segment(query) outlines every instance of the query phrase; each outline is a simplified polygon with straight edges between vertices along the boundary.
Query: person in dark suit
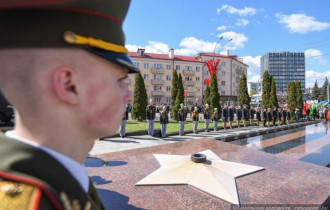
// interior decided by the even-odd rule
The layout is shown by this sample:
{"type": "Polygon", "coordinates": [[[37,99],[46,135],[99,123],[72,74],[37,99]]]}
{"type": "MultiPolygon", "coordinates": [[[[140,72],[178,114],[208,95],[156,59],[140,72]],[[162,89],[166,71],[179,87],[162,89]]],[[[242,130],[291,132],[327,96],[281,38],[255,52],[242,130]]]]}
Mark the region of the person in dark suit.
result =
{"type": "Polygon", "coordinates": [[[277,125],[276,124],[277,116],[277,110],[275,106],[272,111],[272,118],[273,126],[277,125]]]}
{"type": "Polygon", "coordinates": [[[287,125],[291,124],[290,123],[291,117],[291,111],[289,107],[287,110],[287,125]]]}
{"type": "Polygon", "coordinates": [[[252,127],[254,118],[255,111],[254,107],[252,105],[249,111],[250,120],[250,124],[252,127]]]}
{"type": "Polygon", "coordinates": [[[261,111],[259,106],[257,107],[256,108],[256,114],[257,126],[259,126],[261,119],[261,111]]]}
{"type": "Polygon", "coordinates": [[[238,106],[236,110],[237,125],[239,129],[240,126],[240,122],[242,117],[242,111],[240,106],[238,106]]]}
{"type": "Polygon", "coordinates": [[[130,1],[103,0],[19,1],[0,0],[0,23],[1,27],[0,52],[0,89],[15,109],[15,128],[0,136],[0,209],[105,209],[84,166],[84,162],[96,139],[103,136],[111,136],[116,133],[125,113],[125,105],[133,100],[133,96],[124,82],[128,73],[138,73],[139,70],[128,56],[128,51],[125,47],[125,37],[121,24],[127,13],[130,1]]]}
{"type": "Polygon", "coordinates": [[[267,117],[268,119],[267,114],[267,110],[268,109],[264,108],[263,113],[263,126],[266,127],[267,117]]]}
{"type": "Polygon", "coordinates": [[[243,114],[243,121],[244,127],[248,126],[246,125],[246,121],[249,119],[248,112],[246,104],[245,103],[242,110],[243,114]]]}
{"type": "Polygon", "coordinates": [[[167,134],[166,136],[166,130],[168,122],[168,113],[166,107],[167,106],[163,106],[162,110],[160,112],[160,116],[161,132],[161,136],[162,138],[166,138],[167,134]]]}
{"type": "Polygon", "coordinates": [[[222,117],[223,125],[224,129],[226,129],[226,125],[228,120],[228,110],[227,105],[223,105],[221,117],[222,117]]]}
{"type": "Polygon", "coordinates": [[[282,114],[283,123],[281,124],[286,125],[287,116],[287,112],[285,107],[283,107],[282,114]]]}
{"type": "Polygon", "coordinates": [[[233,105],[231,105],[229,109],[229,121],[230,129],[232,129],[232,123],[234,119],[234,110],[235,112],[233,105]]]}

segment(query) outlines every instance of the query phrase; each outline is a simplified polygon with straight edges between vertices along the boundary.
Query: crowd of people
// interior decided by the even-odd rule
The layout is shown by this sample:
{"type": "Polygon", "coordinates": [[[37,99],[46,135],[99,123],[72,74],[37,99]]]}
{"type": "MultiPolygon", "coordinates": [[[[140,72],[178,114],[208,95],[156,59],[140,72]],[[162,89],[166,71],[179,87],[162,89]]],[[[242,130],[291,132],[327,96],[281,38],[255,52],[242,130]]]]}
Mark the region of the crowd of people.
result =
{"type": "MultiPolygon", "coordinates": [[[[204,119],[204,132],[210,132],[210,121],[213,122],[213,130],[218,131],[218,125],[219,121],[223,121],[223,129],[233,129],[234,123],[238,127],[252,125],[268,127],[273,126],[287,125],[290,124],[291,120],[295,120],[297,124],[301,118],[306,120],[325,119],[330,119],[326,117],[329,109],[324,107],[313,108],[307,108],[307,111],[301,112],[297,107],[294,111],[284,106],[279,108],[275,107],[262,108],[258,106],[250,106],[250,109],[245,103],[242,108],[240,105],[222,105],[220,114],[216,108],[212,111],[208,103],[203,106],[192,106],[188,107],[181,103],[177,115],[177,121],[179,124],[179,135],[184,135],[184,130],[185,122],[189,116],[193,123],[193,133],[198,133],[198,126],[199,120],[204,119]],[[203,117],[200,116],[201,113],[203,117]]],[[[153,136],[154,134],[154,124],[156,117],[156,113],[159,113],[159,122],[161,125],[161,137],[166,138],[166,130],[169,119],[170,106],[164,104],[158,105],[154,105],[153,101],[151,98],[146,108],[146,115],[148,126],[148,135],[153,136]]],[[[123,138],[125,135],[125,126],[128,119],[128,114],[129,110],[127,107],[127,111],[122,123],[119,134],[123,138]]]]}

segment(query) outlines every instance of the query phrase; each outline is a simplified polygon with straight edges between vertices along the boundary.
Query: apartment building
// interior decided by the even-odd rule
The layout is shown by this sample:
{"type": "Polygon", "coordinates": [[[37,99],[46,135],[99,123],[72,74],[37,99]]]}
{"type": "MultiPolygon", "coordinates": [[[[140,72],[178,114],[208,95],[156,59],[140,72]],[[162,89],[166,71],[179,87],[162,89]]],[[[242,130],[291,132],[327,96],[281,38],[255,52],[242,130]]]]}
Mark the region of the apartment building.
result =
{"type": "MultiPolygon", "coordinates": [[[[153,98],[155,103],[161,103],[170,104],[171,100],[172,74],[174,70],[182,74],[184,88],[187,93],[187,100],[199,105],[203,103],[203,95],[206,85],[203,80],[209,76],[205,62],[211,59],[220,59],[220,62],[217,74],[218,78],[219,92],[223,101],[236,101],[238,90],[239,79],[243,73],[247,74],[247,65],[241,60],[237,59],[237,56],[229,56],[229,51],[226,51],[225,55],[220,54],[200,53],[196,57],[190,56],[184,56],[174,55],[174,49],[170,50],[168,55],[166,54],[146,53],[144,49],[138,49],[137,52],[129,52],[129,55],[137,66],[141,69],[141,73],[144,80],[147,92],[148,98],[153,98]]],[[[131,74],[125,82],[133,93],[134,85],[135,75],[131,74]]]]}

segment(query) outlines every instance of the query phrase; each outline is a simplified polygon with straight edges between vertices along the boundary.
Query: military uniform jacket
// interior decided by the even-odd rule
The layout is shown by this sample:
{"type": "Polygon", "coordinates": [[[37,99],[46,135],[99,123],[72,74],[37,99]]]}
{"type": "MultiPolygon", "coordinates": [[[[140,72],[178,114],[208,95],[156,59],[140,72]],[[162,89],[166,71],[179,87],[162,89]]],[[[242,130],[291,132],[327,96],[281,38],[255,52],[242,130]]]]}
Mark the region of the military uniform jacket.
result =
{"type": "Polygon", "coordinates": [[[287,112],[287,119],[290,120],[291,120],[291,113],[289,112],[287,112]]]}
{"type": "Polygon", "coordinates": [[[268,121],[272,121],[272,114],[269,110],[269,112],[267,112],[267,119],[268,121]]]}
{"type": "Polygon", "coordinates": [[[199,115],[198,111],[193,111],[192,113],[193,117],[193,121],[199,121],[199,115]]]}
{"type": "Polygon", "coordinates": [[[247,120],[248,118],[249,120],[247,110],[246,108],[243,108],[243,119],[247,120]]]}
{"type": "Polygon", "coordinates": [[[224,108],[223,110],[222,108],[222,119],[225,121],[229,120],[228,119],[228,108],[224,108]]]}
{"type": "Polygon", "coordinates": [[[242,116],[242,110],[240,109],[236,109],[236,112],[237,120],[241,120],[242,116]]]}
{"type": "Polygon", "coordinates": [[[254,112],[256,112],[252,109],[249,110],[250,119],[254,119],[254,112]]]}
{"type": "Polygon", "coordinates": [[[284,120],[285,120],[287,116],[287,113],[284,109],[282,112],[282,116],[284,120]]]}
{"type": "Polygon", "coordinates": [[[282,116],[282,112],[280,110],[278,113],[278,119],[281,120],[282,116]]]}
{"type": "Polygon", "coordinates": [[[267,112],[265,111],[263,111],[263,120],[267,120],[267,112]]]}
{"type": "Polygon", "coordinates": [[[233,108],[229,108],[229,121],[233,121],[234,117],[234,109],[233,108]]]}
{"type": "Polygon", "coordinates": [[[256,119],[259,121],[261,121],[261,111],[256,111],[256,119]]]}
{"type": "Polygon", "coordinates": [[[277,118],[277,111],[275,110],[272,111],[272,116],[275,121],[277,118]]]}
{"type": "Polygon", "coordinates": [[[67,209],[64,203],[72,207],[74,203],[79,204],[80,210],[90,205],[90,209],[104,209],[94,187],[90,181],[89,192],[87,193],[83,190],[81,186],[71,174],[67,171],[65,167],[52,157],[40,149],[6,137],[1,134],[0,139],[0,190],[0,209],[27,209],[30,205],[34,209],[67,209]],[[67,198],[63,198],[65,194],[67,198]]]}
{"type": "Polygon", "coordinates": [[[160,124],[168,124],[168,112],[167,111],[164,111],[160,112],[160,124]]]}
{"type": "Polygon", "coordinates": [[[185,109],[184,108],[180,108],[178,111],[178,121],[186,121],[186,118],[187,114],[185,109]]]}
{"type": "Polygon", "coordinates": [[[210,119],[210,113],[211,115],[209,108],[206,108],[204,111],[204,119],[210,119]]]}
{"type": "Polygon", "coordinates": [[[212,119],[214,121],[219,121],[219,113],[216,111],[214,111],[212,119]]]}
{"type": "Polygon", "coordinates": [[[146,110],[147,121],[148,120],[153,120],[155,119],[156,109],[154,105],[147,105],[146,110]]]}

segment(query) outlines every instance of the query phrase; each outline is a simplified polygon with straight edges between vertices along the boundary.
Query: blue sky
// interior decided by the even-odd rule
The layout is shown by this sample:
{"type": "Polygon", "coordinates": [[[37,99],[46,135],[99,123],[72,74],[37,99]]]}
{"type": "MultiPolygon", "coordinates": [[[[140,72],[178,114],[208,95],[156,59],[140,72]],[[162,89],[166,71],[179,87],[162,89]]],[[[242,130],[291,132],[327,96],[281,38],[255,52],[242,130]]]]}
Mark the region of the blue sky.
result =
{"type": "Polygon", "coordinates": [[[216,52],[229,49],[230,53],[244,58],[244,62],[250,66],[248,70],[248,81],[257,81],[260,73],[260,56],[270,52],[280,52],[284,51],[299,52],[305,52],[306,60],[306,87],[313,86],[317,79],[320,87],[322,85],[326,76],[330,77],[330,0],[316,0],[312,1],[298,0],[211,0],[204,1],[191,0],[133,0],[124,24],[124,28],[126,35],[126,47],[131,51],[136,51],[137,47],[145,48],[147,52],[162,53],[167,54],[170,48],[175,48],[175,54],[193,56],[200,52],[212,52],[220,36],[225,37],[220,42],[220,46],[216,52]],[[231,42],[226,41],[233,38],[231,42]]]}

